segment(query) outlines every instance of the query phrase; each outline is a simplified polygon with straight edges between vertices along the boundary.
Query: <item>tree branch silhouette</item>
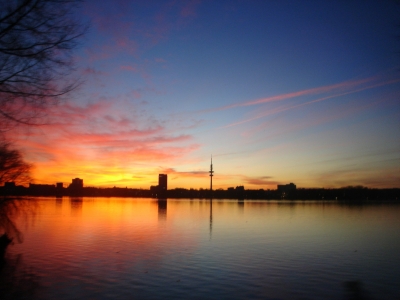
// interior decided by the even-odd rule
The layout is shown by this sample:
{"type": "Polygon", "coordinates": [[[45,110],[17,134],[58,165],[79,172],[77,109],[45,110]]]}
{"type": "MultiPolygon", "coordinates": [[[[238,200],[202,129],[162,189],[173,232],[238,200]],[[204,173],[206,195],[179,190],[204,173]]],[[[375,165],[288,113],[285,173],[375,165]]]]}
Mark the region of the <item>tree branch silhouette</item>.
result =
{"type": "Polygon", "coordinates": [[[24,161],[22,155],[19,150],[12,149],[8,143],[1,141],[0,144],[0,184],[4,184],[6,182],[14,182],[18,184],[25,184],[30,182],[31,178],[30,174],[31,166],[30,164],[24,161]]]}
{"type": "Polygon", "coordinates": [[[77,87],[79,80],[69,77],[74,69],[72,51],[77,46],[77,42],[86,30],[74,17],[73,10],[80,0],[0,0],[0,131],[4,131],[17,124],[33,125],[40,124],[49,107],[58,103],[63,96],[77,87]]]}

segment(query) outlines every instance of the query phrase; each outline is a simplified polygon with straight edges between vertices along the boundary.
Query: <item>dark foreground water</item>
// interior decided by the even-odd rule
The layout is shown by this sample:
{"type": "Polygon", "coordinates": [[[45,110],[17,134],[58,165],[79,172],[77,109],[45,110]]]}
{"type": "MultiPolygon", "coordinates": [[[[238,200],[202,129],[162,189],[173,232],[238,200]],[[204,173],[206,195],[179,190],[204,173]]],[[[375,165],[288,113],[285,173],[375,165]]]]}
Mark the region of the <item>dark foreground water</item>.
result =
{"type": "Polygon", "coordinates": [[[343,205],[332,202],[317,202],[243,201],[175,200],[161,201],[146,199],[91,198],[73,199],[65,198],[59,199],[41,198],[19,202],[18,209],[10,208],[8,212],[2,214],[2,225],[14,239],[14,244],[8,247],[0,272],[0,299],[297,299],[400,299],[400,206],[391,204],[375,205],[343,205]]]}

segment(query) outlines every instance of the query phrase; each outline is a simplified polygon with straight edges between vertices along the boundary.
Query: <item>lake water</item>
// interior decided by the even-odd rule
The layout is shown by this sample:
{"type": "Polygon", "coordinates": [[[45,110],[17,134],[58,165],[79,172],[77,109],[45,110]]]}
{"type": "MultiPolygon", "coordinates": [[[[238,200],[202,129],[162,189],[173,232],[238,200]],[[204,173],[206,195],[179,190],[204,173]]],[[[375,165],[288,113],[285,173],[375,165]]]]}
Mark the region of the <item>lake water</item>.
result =
{"type": "Polygon", "coordinates": [[[380,299],[400,299],[400,205],[391,204],[345,205],[333,202],[231,201],[211,200],[176,200],[160,201],[148,199],[108,198],[49,198],[19,201],[17,210],[11,209],[8,215],[20,233],[7,229],[10,235],[14,234],[14,244],[7,248],[4,265],[0,271],[0,286],[2,299],[380,299]]]}

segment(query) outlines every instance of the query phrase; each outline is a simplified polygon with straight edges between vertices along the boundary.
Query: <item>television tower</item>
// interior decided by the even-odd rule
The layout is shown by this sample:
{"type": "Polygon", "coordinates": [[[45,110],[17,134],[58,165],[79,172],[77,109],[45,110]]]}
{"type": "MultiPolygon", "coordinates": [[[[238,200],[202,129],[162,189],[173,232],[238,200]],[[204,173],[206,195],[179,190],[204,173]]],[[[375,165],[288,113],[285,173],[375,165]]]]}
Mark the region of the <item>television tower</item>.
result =
{"type": "Polygon", "coordinates": [[[211,155],[211,159],[210,172],[209,170],[210,176],[209,174],[210,178],[210,191],[212,191],[212,177],[214,176],[213,173],[214,173],[213,168],[212,160],[212,156],[211,155]]]}

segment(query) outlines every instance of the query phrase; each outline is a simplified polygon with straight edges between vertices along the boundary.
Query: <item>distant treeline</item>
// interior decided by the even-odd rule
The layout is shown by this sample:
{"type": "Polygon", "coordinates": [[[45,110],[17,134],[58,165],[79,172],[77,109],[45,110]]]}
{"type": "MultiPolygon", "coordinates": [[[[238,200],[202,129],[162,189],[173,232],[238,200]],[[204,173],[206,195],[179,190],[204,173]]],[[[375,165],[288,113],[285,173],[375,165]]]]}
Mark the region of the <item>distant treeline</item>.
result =
{"type": "MultiPolygon", "coordinates": [[[[362,187],[347,187],[334,189],[316,188],[300,188],[283,192],[279,190],[266,190],[262,189],[252,190],[240,186],[235,188],[219,189],[211,191],[207,189],[190,189],[178,188],[167,190],[166,198],[212,199],[237,199],[268,200],[278,199],[297,200],[372,200],[400,200],[400,188],[384,189],[373,189],[362,187]]],[[[19,196],[72,196],[95,197],[138,197],[159,198],[157,194],[157,188],[145,189],[120,188],[116,187],[112,188],[102,188],[88,187],[76,188],[64,187],[58,188],[54,185],[36,185],[32,184],[28,187],[11,185],[7,185],[0,187],[0,195],[19,196]]]]}

